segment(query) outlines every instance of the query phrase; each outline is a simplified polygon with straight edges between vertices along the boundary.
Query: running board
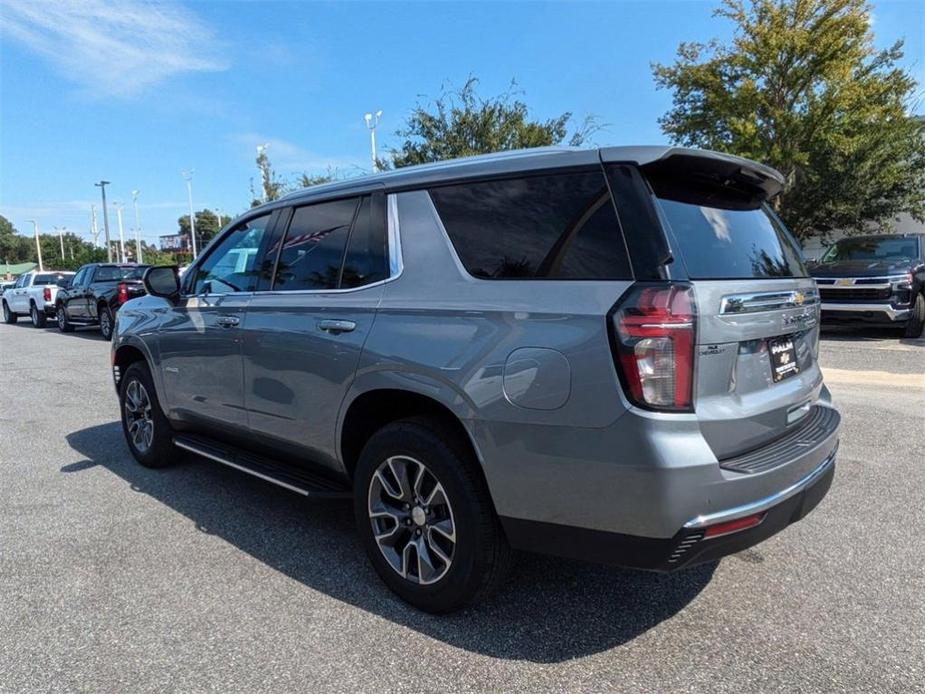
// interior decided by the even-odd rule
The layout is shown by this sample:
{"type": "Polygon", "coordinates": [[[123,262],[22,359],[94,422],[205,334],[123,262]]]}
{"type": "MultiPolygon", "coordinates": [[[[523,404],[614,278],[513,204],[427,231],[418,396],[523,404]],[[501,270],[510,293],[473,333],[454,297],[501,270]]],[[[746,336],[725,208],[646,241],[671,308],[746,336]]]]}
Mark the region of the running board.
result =
{"type": "Polygon", "coordinates": [[[201,436],[184,434],[175,436],[172,443],[177,447],[246,473],[311,498],[328,499],[351,498],[352,494],[348,486],[313,472],[301,466],[291,465],[234,448],[201,436]]]}

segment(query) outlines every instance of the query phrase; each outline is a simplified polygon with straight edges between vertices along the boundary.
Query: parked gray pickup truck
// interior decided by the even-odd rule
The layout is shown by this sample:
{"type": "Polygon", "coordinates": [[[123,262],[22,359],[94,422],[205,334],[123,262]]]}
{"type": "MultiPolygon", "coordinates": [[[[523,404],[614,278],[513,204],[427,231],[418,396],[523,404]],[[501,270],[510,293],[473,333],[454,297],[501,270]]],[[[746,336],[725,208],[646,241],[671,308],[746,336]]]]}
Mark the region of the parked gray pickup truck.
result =
{"type": "Polygon", "coordinates": [[[808,514],[824,496],[833,478],[839,424],[818,365],[819,299],[793,239],[767,204],[784,182],[776,170],[732,156],[669,147],[630,147],[593,150],[547,149],[474,157],[314,187],[252,210],[220,234],[179,279],[176,268],[154,267],[144,275],[148,296],[127,302],[117,316],[111,361],[128,448],[142,465],[162,468],[187,451],[312,497],[352,497],[360,536],[373,566],[388,586],[411,604],[433,612],[452,610],[488,594],[501,583],[515,548],[666,572],[710,560],[758,543],[808,514]]]}

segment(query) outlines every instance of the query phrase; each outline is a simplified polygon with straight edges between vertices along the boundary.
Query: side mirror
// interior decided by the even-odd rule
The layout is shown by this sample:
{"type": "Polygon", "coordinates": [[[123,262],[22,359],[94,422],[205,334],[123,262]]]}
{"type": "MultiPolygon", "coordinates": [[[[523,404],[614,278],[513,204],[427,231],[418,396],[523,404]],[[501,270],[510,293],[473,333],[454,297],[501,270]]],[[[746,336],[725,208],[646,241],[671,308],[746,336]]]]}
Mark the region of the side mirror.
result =
{"type": "Polygon", "coordinates": [[[145,289],[149,295],[165,298],[174,302],[179,297],[180,289],[178,270],[177,266],[152,266],[145,271],[142,281],[145,289]]]}
{"type": "Polygon", "coordinates": [[[56,284],[59,288],[66,289],[70,288],[72,284],[71,278],[64,277],[57,279],[56,284]]]}

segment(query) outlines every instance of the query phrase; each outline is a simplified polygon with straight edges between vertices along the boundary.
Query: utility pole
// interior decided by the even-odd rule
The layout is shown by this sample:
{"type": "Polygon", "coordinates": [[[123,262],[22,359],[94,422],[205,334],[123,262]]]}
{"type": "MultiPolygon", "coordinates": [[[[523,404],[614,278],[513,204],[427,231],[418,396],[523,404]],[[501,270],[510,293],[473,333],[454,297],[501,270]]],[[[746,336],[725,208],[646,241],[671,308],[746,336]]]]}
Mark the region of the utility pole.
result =
{"type": "Polygon", "coordinates": [[[118,225],[119,236],[120,262],[125,264],[126,260],[124,239],[123,220],[122,211],[124,207],[123,203],[117,202],[112,205],[116,208],[118,225]]]}
{"type": "Polygon", "coordinates": [[[374,113],[366,113],[364,117],[366,123],[366,127],[370,130],[371,148],[372,169],[374,173],[379,171],[376,147],[375,132],[383,110],[379,110],[374,113]]]}
{"type": "Polygon", "coordinates": [[[258,167],[258,171],[260,178],[260,184],[262,193],[261,198],[264,203],[268,202],[267,188],[264,177],[264,170],[261,163],[261,159],[264,155],[265,152],[268,147],[269,143],[264,143],[264,144],[256,146],[256,159],[258,167]]]}
{"type": "Polygon", "coordinates": [[[112,250],[110,240],[110,234],[108,216],[108,211],[106,201],[106,197],[105,186],[109,184],[109,181],[102,180],[94,185],[101,188],[102,198],[102,204],[104,224],[105,239],[107,254],[107,261],[112,263],[112,250]]]}
{"type": "Polygon", "coordinates": [[[189,212],[192,258],[194,261],[198,254],[197,250],[195,230],[195,224],[192,198],[191,185],[194,169],[181,172],[187,184],[189,207],[189,212]]]}
{"type": "Polygon", "coordinates": [[[137,201],[140,191],[138,190],[132,190],[132,197],[134,210],[135,224],[136,260],[137,263],[143,263],[142,252],[138,206],[137,201]]]}
{"type": "Polygon", "coordinates": [[[216,234],[221,231],[223,225],[222,222],[222,217],[220,208],[216,208],[214,212],[216,216],[217,220],[217,227],[216,234]]]}
{"type": "Polygon", "coordinates": [[[64,254],[63,231],[63,227],[53,226],[59,237],[60,247],[60,253],[62,261],[64,260],[64,254]]]}
{"type": "Polygon", "coordinates": [[[39,271],[44,271],[39,236],[39,230],[38,225],[35,219],[25,220],[32,223],[34,228],[34,234],[38,261],[39,271]]]}
{"type": "Polygon", "coordinates": [[[98,247],[98,238],[100,232],[97,225],[97,221],[95,209],[95,205],[91,204],[91,234],[93,238],[93,243],[94,247],[98,247]]]}

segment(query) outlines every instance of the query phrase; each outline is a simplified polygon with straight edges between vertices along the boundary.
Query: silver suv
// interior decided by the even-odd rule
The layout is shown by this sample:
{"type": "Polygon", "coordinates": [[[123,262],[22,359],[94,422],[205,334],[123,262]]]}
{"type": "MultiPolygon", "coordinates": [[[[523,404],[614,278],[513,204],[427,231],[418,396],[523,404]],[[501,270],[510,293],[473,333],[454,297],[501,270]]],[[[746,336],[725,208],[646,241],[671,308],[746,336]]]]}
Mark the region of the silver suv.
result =
{"type": "Polygon", "coordinates": [[[839,422],[818,368],[818,296],[793,239],[766,203],[783,185],[779,173],[754,162],[715,153],[663,147],[630,147],[593,150],[548,149],[483,156],[385,173],[305,190],[254,209],[223,230],[180,279],[175,268],[153,267],[144,277],[149,296],[128,302],[119,313],[111,357],[126,439],[135,458],[146,467],[166,466],[185,450],[312,497],[352,497],[360,537],[379,576],[402,598],[425,611],[449,611],[486,595],[502,581],[514,548],[665,572],[717,558],[762,541],[812,511],[831,485],[839,422]]]}

